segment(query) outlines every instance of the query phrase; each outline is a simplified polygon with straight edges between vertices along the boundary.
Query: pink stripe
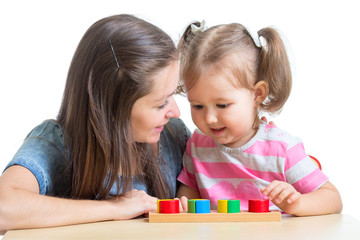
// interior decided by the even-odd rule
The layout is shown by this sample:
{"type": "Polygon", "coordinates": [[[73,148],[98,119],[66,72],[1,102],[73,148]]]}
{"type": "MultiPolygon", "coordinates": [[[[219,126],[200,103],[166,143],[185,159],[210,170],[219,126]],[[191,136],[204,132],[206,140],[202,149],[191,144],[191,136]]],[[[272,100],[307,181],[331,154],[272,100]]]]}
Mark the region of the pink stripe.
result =
{"type": "Polygon", "coordinates": [[[260,141],[255,142],[252,146],[243,152],[262,156],[274,156],[281,157],[285,158],[288,144],[284,142],[276,141],[268,141],[264,142],[260,141]]]}
{"type": "Polygon", "coordinates": [[[228,163],[208,162],[200,162],[193,158],[194,168],[194,173],[199,173],[203,174],[208,177],[213,178],[240,178],[253,179],[260,178],[266,181],[270,182],[274,180],[278,180],[285,181],[285,175],[281,173],[271,172],[266,172],[254,170],[246,168],[239,164],[228,163]]]}
{"type": "Polygon", "coordinates": [[[194,174],[192,174],[189,172],[187,170],[184,166],[183,168],[177,179],[184,184],[190,187],[195,189],[196,190],[198,189],[196,179],[194,174]]]}
{"type": "Polygon", "coordinates": [[[315,190],[316,189],[328,180],[328,178],[323,172],[318,169],[316,169],[311,173],[309,174],[305,177],[298,181],[293,184],[292,184],[295,189],[301,193],[308,193],[315,190]]]}
{"type": "Polygon", "coordinates": [[[276,128],[278,127],[268,124],[266,124],[266,128],[276,128]]]}
{"type": "Polygon", "coordinates": [[[285,171],[286,171],[295,165],[300,161],[307,157],[307,155],[305,152],[304,148],[303,143],[299,143],[288,150],[287,152],[285,164],[285,171]]]}
{"type": "Polygon", "coordinates": [[[194,132],[191,138],[192,138],[191,142],[194,143],[196,147],[208,147],[210,148],[217,147],[216,143],[215,142],[211,137],[194,132]]]}

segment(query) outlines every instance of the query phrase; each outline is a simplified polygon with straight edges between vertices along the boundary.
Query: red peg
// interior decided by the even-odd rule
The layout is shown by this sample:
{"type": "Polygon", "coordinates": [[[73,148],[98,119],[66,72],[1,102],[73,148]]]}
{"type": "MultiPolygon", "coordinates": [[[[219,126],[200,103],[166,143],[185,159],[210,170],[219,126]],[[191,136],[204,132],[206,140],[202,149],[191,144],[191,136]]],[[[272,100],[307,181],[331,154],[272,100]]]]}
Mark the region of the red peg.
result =
{"type": "Polygon", "coordinates": [[[179,213],[179,201],[178,199],[174,199],[172,200],[160,200],[159,203],[159,213],[179,213]]]}
{"type": "Polygon", "coordinates": [[[250,200],[249,201],[249,212],[255,212],[259,213],[264,212],[269,212],[269,200],[267,199],[252,199],[250,200]]]}

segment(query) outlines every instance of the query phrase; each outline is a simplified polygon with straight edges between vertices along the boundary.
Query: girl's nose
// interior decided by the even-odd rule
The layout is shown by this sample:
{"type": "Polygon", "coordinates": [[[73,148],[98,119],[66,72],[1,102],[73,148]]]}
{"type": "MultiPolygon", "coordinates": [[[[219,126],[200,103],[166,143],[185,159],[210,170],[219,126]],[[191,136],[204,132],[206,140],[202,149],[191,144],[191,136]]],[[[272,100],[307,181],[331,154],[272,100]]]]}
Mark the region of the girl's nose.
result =
{"type": "Polygon", "coordinates": [[[172,95],[171,99],[168,100],[170,101],[169,104],[168,111],[166,113],[165,117],[168,118],[179,118],[180,116],[180,111],[178,106],[173,96],[172,95]]]}
{"type": "Polygon", "coordinates": [[[205,120],[207,124],[212,124],[217,122],[217,118],[216,114],[212,111],[208,110],[205,115],[205,120]]]}

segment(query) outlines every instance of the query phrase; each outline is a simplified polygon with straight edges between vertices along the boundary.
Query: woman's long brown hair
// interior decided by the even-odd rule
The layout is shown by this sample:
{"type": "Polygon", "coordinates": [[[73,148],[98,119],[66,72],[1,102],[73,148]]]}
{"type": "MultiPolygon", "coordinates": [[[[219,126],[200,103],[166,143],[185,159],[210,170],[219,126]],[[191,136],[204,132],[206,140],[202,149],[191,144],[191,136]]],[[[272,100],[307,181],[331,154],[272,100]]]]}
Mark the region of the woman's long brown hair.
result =
{"type": "Polygon", "coordinates": [[[173,42],[169,36],[154,25],[130,15],[118,15],[102,19],[92,25],[84,35],[79,44],[72,60],[69,70],[62,103],[57,119],[66,132],[65,147],[70,153],[72,179],[71,198],[80,199],[103,199],[108,197],[113,184],[116,183],[118,188],[117,194],[121,195],[132,188],[132,176],[137,173],[147,186],[151,194],[160,198],[167,198],[170,190],[160,168],[160,162],[148,143],[135,143],[132,132],[130,121],[131,110],[136,100],[148,94],[153,86],[152,76],[178,58],[177,53],[173,42]],[[121,180],[117,173],[121,168],[121,180]]]}

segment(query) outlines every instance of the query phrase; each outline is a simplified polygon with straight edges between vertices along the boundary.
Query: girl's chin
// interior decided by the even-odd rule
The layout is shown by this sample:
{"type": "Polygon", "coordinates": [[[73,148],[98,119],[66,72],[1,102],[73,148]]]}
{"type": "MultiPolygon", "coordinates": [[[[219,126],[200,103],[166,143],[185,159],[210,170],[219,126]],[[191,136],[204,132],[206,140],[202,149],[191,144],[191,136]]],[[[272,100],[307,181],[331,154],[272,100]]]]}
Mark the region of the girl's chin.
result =
{"type": "Polygon", "coordinates": [[[214,138],[214,139],[217,143],[225,146],[231,148],[238,147],[235,145],[237,144],[233,142],[228,140],[229,139],[219,138],[214,138]]]}

